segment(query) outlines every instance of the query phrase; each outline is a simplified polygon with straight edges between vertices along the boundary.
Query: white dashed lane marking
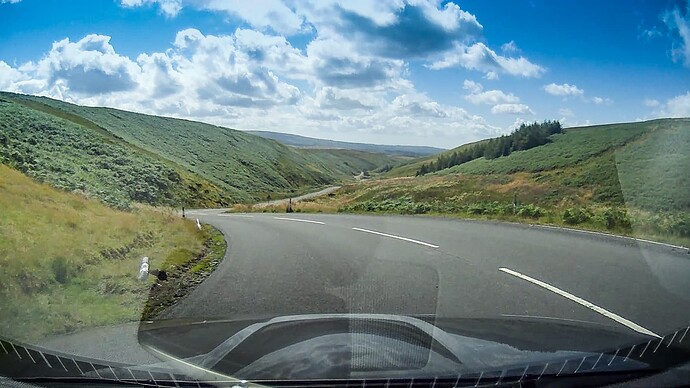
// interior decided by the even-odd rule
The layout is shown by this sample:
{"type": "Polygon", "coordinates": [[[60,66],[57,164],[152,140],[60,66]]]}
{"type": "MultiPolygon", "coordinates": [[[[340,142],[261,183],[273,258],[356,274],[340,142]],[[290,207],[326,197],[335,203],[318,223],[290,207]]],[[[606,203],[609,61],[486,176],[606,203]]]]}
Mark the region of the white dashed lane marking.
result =
{"type": "Polygon", "coordinates": [[[274,219],[279,220],[291,221],[300,222],[317,224],[324,225],[325,223],[323,222],[310,220],[293,218],[281,217],[274,217],[274,219]]]}
{"type": "Polygon", "coordinates": [[[391,238],[409,242],[425,246],[432,248],[439,248],[439,246],[425,242],[405,237],[393,235],[375,231],[354,227],[351,229],[358,231],[378,235],[391,238]]]}

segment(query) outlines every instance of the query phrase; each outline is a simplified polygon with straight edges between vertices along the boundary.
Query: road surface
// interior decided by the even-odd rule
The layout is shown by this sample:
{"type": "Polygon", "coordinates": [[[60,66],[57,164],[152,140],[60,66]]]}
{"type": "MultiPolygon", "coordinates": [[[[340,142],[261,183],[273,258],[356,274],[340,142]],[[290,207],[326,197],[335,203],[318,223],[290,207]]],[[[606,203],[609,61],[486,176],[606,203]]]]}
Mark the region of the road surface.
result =
{"type": "Polygon", "coordinates": [[[335,312],[413,314],[435,314],[439,317],[475,317],[528,316],[543,319],[585,321],[620,327],[646,334],[661,336],[690,324],[690,256],[685,249],[596,234],[535,226],[426,217],[305,214],[224,214],[218,210],[189,211],[188,215],[219,228],[226,236],[229,246],[224,260],[210,277],[189,295],[163,314],[163,318],[184,318],[207,319],[335,312]]]}

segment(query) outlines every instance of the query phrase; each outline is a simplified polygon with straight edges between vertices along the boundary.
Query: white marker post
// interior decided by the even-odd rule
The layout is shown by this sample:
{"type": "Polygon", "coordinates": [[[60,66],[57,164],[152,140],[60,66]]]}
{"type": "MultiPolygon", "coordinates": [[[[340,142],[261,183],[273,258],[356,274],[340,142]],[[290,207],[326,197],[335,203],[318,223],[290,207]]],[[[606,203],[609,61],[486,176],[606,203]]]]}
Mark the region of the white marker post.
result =
{"type": "Polygon", "coordinates": [[[199,231],[201,231],[202,228],[200,222],[198,218],[196,220],[196,225],[199,231]]]}
{"type": "Polygon", "coordinates": [[[148,277],[149,273],[149,258],[147,257],[143,257],[142,259],[139,273],[137,277],[138,280],[141,281],[145,280],[148,277]]]}

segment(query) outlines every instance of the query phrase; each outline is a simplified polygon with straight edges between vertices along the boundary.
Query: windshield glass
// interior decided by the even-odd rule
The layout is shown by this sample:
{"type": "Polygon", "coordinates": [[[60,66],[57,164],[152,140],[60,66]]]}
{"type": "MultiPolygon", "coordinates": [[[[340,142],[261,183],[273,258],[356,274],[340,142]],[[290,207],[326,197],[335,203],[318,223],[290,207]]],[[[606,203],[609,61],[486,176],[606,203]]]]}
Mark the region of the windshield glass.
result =
{"type": "Polygon", "coordinates": [[[0,376],[25,382],[181,384],[242,382],[269,385],[311,382],[473,385],[515,383],[595,385],[635,381],[645,387],[690,382],[690,16],[689,1],[356,1],[289,1],[131,0],[48,2],[33,0],[0,0],[0,376]]]}

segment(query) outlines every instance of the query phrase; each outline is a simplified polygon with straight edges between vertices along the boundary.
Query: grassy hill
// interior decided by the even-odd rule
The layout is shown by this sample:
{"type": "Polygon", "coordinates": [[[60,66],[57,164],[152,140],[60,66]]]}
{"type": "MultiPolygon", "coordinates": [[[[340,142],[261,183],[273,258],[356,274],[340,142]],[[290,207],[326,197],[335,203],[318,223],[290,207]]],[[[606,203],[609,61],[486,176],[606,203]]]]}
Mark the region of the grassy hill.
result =
{"type": "Polygon", "coordinates": [[[392,163],[388,156],[355,156],[337,151],[316,153],[298,150],[273,141],[239,131],[191,121],[146,115],[107,108],[84,107],[42,97],[0,93],[0,157],[4,163],[12,165],[31,176],[70,191],[78,190],[125,209],[132,200],[156,205],[217,206],[263,198],[268,194],[278,197],[348,179],[364,167],[373,168],[375,163],[392,163]]]}
{"type": "Polygon", "coordinates": [[[450,155],[454,152],[460,152],[475,145],[484,143],[487,140],[481,140],[476,142],[465,144],[452,149],[421,157],[401,162],[397,164],[384,174],[385,177],[397,177],[414,176],[423,164],[428,164],[437,160],[438,157],[444,155],[450,155]]]}
{"type": "Polygon", "coordinates": [[[344,149],[305,149],[300,151],[308,155],[314,156],[328,164],[334,170],[339,174],[348,175],[356,175],[363,171],[371,171],[394,165],[407,158],[400,156],[392,156],[384,154],[344,149]]]}
{"type": "MultiPolygon", "coordinates": [[[[415,177],[414,163],[407,166],[410,176],[376,179],[356,184],[345,185],[334,197],[317,199],[295,206],[295,211],[329,211],[456,215],[462,217],[483,218],[574,226],[588,229],[612,231],[690,245],[690,151],[690,119],[660,119],[646,122],[606,125],[567,129],[566,133],[553,135],[549,144],[490,160],[481,158],[424,176],[415,177]]],[[[405,171],[403,166],[388,172],[394,175],[405,171]]]]}
{"type": "Polygon", "coordinates": [[[198,232],[193,222],[182,219],[172,214],[139,206],[128,212],[121,212],[78,194],[68,193],[37,182],[15,170],[0,164],[0,269],[0,301],[0,332],[15,339],[34,340],[50,334],[73,331],[82,328],[139,320],[152,282],[139,282],[135,279],[142,256],[149,256],[152,269],[164,269],[170,265],[178,265],[194,258],[201,250],[209,231],[198,232]]]}
{"type": "Polygon", "coordinates": [[[370,144],[327,140],[314,138],[291,134],[267,131],[246,131],[265,138],[276,140],[284,144],[300,148],[335,149],[343,149],[398,156],[413,157],[417,157],[431,155],[444,151],[443,149],[434,147],[424,146],[386,145],[370,144]]]}
{"type": "Polygon", "coordinates": [[[79,191],[121,209],[128,208],[133,200],[154,205],[172,205],[182,203],[201,206],[233,202],[232,193],[220,189],[206,180],[187,171],[182,168],[151,153],[140,150],[109,134],[89,128],[66,119],[28,107],[10,100],[0,97],[0,162],[13,166],[36,179],[67,191],[79,191]]]}

